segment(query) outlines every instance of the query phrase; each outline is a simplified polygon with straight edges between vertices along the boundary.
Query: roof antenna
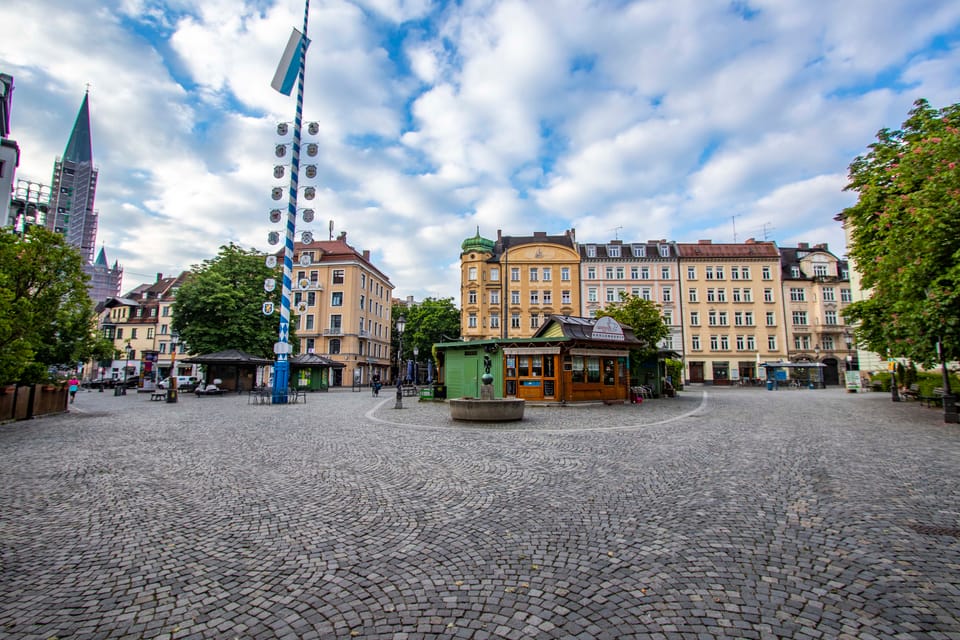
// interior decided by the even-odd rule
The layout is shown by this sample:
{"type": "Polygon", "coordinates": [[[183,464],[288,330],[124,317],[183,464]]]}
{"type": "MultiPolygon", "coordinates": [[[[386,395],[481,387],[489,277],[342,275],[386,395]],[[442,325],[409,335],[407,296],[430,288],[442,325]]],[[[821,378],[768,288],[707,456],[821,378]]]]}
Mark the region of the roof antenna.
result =
{"type": "Polygon", "coordinates": [[[617,226],[612,229],[615,233],[615,240],[619,240],[619,230],[623,230],[623,226],[617,226]]]}
{"type": "Polygon", "coordinates": [[[333,242],[334,221],[330,220],[328,225],[329,231],[329,240],[333,242]]]}

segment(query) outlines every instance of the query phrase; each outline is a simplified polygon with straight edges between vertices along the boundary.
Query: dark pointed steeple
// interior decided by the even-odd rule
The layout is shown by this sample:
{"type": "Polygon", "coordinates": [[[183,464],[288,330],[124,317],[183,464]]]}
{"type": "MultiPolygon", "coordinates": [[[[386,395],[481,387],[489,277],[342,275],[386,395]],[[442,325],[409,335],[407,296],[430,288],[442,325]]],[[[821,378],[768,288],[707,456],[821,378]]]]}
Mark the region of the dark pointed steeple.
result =
{"type": "Polygon", "coordinates": [[[105,253],[105,248],[102,247],[97,258],[95,262],[96,266],[108,267],[107,259],[105,253]]]}
{"type": "Polygon", "coordinates": [[[88,100],[89,96],[89,90],[85,95],[72,130],[63,158],[65,160],[77,163],[92,163],[92,146],[88,100]]]}

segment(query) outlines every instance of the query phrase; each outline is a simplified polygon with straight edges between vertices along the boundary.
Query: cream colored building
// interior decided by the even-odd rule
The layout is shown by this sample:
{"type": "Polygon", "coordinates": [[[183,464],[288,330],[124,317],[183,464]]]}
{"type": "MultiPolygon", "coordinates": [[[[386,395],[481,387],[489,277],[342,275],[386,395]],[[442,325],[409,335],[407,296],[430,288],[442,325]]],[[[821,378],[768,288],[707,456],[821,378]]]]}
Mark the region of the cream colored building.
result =
{"type": "MultiPolygon", "coordinates": [[[[170,327],[173,318],[172,309],[178,288],[190,274],[183,272],[175,277],[165,277],[158,273],[154,283],[140,285],[122,297],[112,297],[98,304],[99,326],[103,335],[112,341],[120,356],[112,361],[88,365],[83,378],[92,379],[102,376],[123,379],[125,367],[128,375],[145,373],[156,374],[159,370],[159,377],[152,375],[158,380],[169,375],[172,362],[172,344],[170,327]]],[[[175,365],[177,370],[176,375],[196,375],[195,366],[177,361],[175,365]]],[[[188,346],[178,341],[176,349],[176,359],[186,357],[188,346]]]]}
{"type": "Polygon", "coordinates": [[[619,240],[613,240],[606,243],[585,243],[580,245],[581,267],[581,298],[583,302],[582,316],[593,317],[606,306],[620,300],[620,294],[627,294],[654,302],[661,310],[661,315],[671,333],[657,345],[661,350],[681,352],[683,344],[682,320],[679,303],[680,284],[676,243],[663,240],[656,240],[643,243],[625,243],[619,240]]]}
{"type": "Polygon", "coordinates": [[[496,241],[483,238],[478,234],[462,242],[461,263],[461,337],[467,340],[531,337],[551,315],[579,315],[581,307],[580,290],[580,258],[573,228],[560,235],[548,235],[544,232],[536,232],[531,236],[504,236],[499,229],[496,241]]]}
{"type": "Polygon", "coordinates": [[[300,343],[300,353],[314,353],[344,364],[344,368],[331,369],[330,386],[368,384],[376,374],[385,382],[390,379],[391,298],[394,287],[387,276],[371,263],[369,250],[359,252],[347,243],[345,232],[333,241],[318,241],[310,244],[296,243],[294,254],[294,275],[291,308],[299,317],[296,335],[300,343]]]}
{"type": "Polygon", "coordinates": [[[784,323],[788,331],[788,359],[795,362],[818,362],[824,365],[821,369],[824,384],[831,386],[842,384],[846,369],[853,369],[856,363],[856,352],[853,346],[853,331],[844,321],[842,310],[853,301],[847,264],[832,254],[824,244],[811,246],[807,243],[800,243],[796,248],[781,247],[782,293],[784,312],[784,323]]]}
{"type": "Polygon", "coordinates": [[[723,385],[736,384],[743,380],[755,380],[764,376],[760,363],[786,359],[787,353],[787,333],[784,324],[780,256],[774,242],[757,242],[751,239],[741,244],[714,244],[706,239],[696,243],[678,243],[681,311],[683,315],[685,375],[687,381],[723,385]]]}

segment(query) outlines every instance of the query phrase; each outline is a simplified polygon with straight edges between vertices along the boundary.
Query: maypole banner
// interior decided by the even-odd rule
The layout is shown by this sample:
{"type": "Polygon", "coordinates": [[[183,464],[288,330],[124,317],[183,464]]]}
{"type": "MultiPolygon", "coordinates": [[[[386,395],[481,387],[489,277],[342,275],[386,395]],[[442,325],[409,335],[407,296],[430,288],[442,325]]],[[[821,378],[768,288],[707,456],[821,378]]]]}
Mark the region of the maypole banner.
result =
{"type": "Polygon", "coordinates": [[[300,70],[300,45],[303,40],[308,47],[310,41],[298,30],[294,28],[289,39],[271,84],[272,88],[285,95],[290,96],[300,70]]]}

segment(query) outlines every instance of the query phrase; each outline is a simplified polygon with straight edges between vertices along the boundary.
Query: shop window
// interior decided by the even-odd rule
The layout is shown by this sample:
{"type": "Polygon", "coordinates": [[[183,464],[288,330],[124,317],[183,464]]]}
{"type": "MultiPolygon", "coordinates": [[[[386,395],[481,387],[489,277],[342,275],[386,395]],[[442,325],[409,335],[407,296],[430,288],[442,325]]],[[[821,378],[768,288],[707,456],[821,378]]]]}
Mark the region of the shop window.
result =
{"type": "Polygon", "coordinates": [[[607,386],[612,386],[616,384],[616,377],[615,362],[613,358],[603,358],[603,383],[607,386]]]}
{"type": "Polygon", "coordinates": [[[601,381],[600,368],[600,359],[596,357],[588,357],[586,362],[587,366],[587,383],[598,383],[601,381]]]}
{"type": "Polygon", "coordinates": [[[583,356],[574,356],[572,363],[572,382],[577,383],[581,383],[585,382],[585,364],[583,356]]]}

